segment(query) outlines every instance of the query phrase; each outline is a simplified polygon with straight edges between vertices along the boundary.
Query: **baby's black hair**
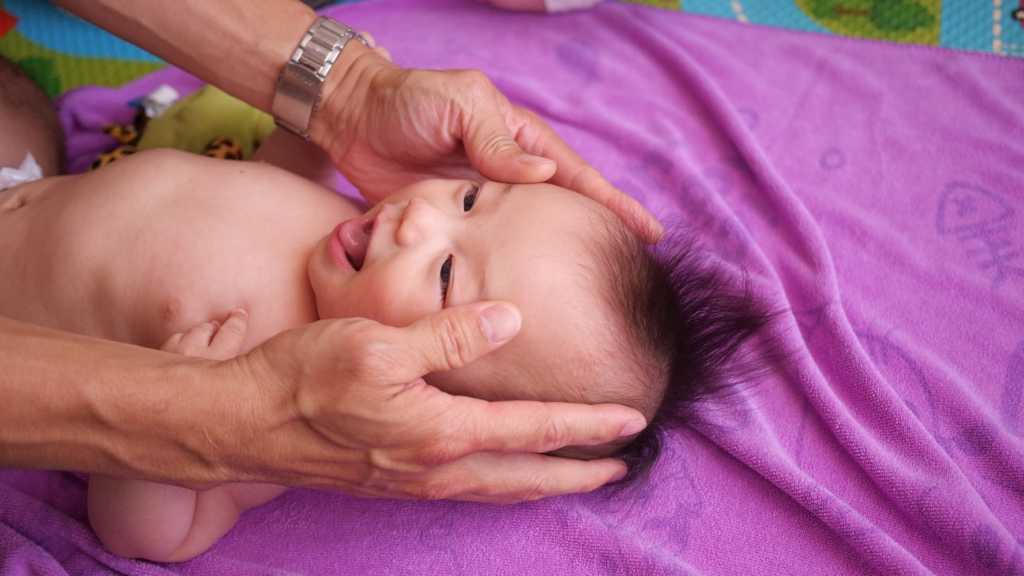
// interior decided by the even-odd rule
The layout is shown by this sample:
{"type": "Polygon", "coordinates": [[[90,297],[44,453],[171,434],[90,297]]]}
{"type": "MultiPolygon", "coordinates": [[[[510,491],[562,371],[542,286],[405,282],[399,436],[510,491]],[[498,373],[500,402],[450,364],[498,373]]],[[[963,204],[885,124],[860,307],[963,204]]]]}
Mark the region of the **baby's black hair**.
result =
{"type": "Polygon", "coordinates": [[[606,245],[604,256],[610,274],[607,295],[614,312],[620,315],[639,373],[636,381],[649,386],[655,401],[647,428],[616,453],[630,468],[624,484],[645,477],[660,455],[665,431],[687,425],[694,416],[694,406],[701,400],[729,388],[747,375],[757,372],[760,364],[756,355],[738,362],[737,354],[743,345],[768,324],[773,316],[754,300],[747,281],[738,282],[727,276],[721,262],[716,263],[682,228],[672,231],[660,244],[667,247],[657,252],[650,250],[623,228],[612,225],[610,246],[606,245]]]}

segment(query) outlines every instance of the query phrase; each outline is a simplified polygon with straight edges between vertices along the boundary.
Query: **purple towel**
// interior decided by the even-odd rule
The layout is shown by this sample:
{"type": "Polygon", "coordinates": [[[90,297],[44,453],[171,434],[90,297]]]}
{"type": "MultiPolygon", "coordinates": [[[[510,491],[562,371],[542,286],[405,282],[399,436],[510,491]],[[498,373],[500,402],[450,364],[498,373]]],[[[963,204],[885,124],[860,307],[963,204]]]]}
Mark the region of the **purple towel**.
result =
{"type": "MultiPolygon", "coordinates": [[[[1024,61],[783,31],[614,3],[581,14],[541,16],[497,12],[474,2],[383,0],[331,9],[337,17],[374,34],[404,66],[483,68],[510,97],[542,113],[571,144],[613,180],[660,214],[698,229],[711,249],[749,273],[759,295],[787,312],[776,334],[795,352],[780,372],[728,399],[709,404],[695,426],[672,435],[650,481],[624,498],[595,493],[514,506],[363,500],[299,489],[244,515],[237,527],[210,551],[189,563],[162,566],[113,558],[99,547],[84,521],[84,484],[71,474],[11,471],[0,474],[0,564],[3,574],[503,574],[1024,575],[1024,162],[1024,61]]],[[[63,102],[67,122],[125,94],[74,93],[63,102]]],[[[181,81],[168,70],[146,81],[181,81]]]]}

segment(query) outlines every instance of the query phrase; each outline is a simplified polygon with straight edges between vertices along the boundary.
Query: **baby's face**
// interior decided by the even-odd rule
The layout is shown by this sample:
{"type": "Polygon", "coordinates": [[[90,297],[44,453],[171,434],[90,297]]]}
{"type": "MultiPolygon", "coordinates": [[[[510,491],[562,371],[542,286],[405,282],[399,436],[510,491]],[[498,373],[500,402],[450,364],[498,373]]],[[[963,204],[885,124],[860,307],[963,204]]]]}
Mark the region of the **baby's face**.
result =
{"type": "Polygon", "coordinates": [[[417,183],[395,194],[360,217],[342,223],[317,244],[307,268],[321,318],[365,317],[393,326],[405,326],[444,307],[484,300],[504,300],[518,305],[524,320],[520,334],[507,346],[466,368],[432,376],[431,382],[451,392],[486,398],[528,398],[558,400],[588,397],[587,391],[550,390],[543,387],[544,376],[556,368],[576,373],[571,364],[584,362],[579,349],[592,348],[596,334],[609,332],[602,314],[593,313],[600,301],[593,288],[594,276],[585,269],[593,264],[593,252],[585,247],[600,222],[594,202],[567,190],[548,184],[514,185],[453,180],[433,180],[417,183]]]}

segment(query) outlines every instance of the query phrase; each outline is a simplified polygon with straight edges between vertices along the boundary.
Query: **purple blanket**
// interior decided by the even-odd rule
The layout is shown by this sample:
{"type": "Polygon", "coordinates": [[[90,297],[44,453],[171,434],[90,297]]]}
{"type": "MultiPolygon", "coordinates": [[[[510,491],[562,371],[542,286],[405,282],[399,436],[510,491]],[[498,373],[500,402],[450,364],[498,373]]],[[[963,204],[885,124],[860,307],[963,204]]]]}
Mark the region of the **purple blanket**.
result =
{"type": "MultiPolygon", "coordinates": [[[[337,494],[297,490],[244,515],[238,526],[209,552],[188,563],[164,566],[115,558],[99,548],[84,519],[84,484],[70,473],[0,472],[0,571],[4,574],[499,574],[1024,575],[1024,61],[781,31],[615,3],[564,17],[494,12],[474,2],[385,0],[334,8],[337,17],[371,32],[406,66],[483,68],[510,97],[542,113],[566,139],[614,181],[663,216],[699,230],[712,250],[749,273],[760,295],[786,310],[776,334],[796,352],[779,372],[729,399],[709,404],[694,427],[671,435],[665,456],[648,483],[617,498],[598,493],[512,506],[360,500],[337,494]]],[[[65,122],[83,122],[125,92],[84,92],[64,100],[65,122]]],[[[138,90],[162,80],[195,84],[168,70],[125,90],[138,90]]]]}

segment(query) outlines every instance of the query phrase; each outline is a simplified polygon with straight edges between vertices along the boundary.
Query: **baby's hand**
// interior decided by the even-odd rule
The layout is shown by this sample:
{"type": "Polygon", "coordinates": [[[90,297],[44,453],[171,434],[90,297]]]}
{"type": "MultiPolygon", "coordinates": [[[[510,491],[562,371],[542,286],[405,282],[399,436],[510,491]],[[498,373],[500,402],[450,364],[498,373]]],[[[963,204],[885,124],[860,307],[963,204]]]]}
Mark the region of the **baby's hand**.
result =
{"type": "Polygon", "coordinates": [[[222,324],[216,321],[205,322],[194,327],[185,332],[172,335],[160,349],[179,354],[215,360],[225,360],[230,359],[240,354],[247,328],[248,314],[244,309],[235,309],[222,324]]]}

